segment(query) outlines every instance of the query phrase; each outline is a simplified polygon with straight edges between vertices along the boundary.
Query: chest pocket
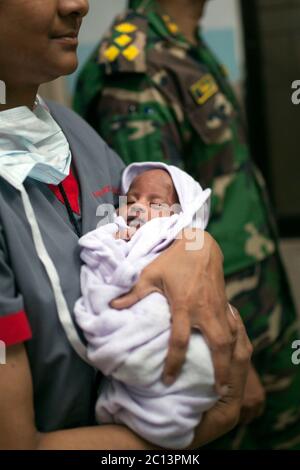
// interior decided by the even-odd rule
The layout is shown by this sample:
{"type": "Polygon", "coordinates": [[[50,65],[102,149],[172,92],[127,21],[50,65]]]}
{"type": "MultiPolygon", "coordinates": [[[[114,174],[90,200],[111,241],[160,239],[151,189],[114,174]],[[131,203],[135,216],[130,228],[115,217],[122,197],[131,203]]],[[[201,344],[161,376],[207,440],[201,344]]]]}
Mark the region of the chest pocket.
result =
{"type": "Polygon", "coordinates": [[[160,50],[154,50],[150,51],[148,59],[150,72],[152,79],[159,90],[172,102],[177,102],[182,109],[186,118],[197,133],[206,144],[215,144],[222,143],[232,138],[230,126],[236,113],[231,103],[220,89],[218,84],[213,76],[205,66],[188,57],[185,51],[181,49],[173,47],[161,47],[160,50]]]}

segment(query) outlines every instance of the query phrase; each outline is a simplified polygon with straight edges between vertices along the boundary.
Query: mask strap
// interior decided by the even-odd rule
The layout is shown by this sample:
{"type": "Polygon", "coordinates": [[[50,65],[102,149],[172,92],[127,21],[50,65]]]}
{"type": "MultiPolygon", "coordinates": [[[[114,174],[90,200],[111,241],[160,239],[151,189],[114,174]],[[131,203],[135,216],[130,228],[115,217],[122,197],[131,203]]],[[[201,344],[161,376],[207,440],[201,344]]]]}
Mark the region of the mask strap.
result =
{"type": "Polygon", "coordinates": [[[61,286],[59,277],[56,269],[46,249],[29,197],[22,183],[16,183],[3,167],[0,171],[1,176],[12,186],[19,191],[21,195],[26,216],[32,232],[33,239],[38,256],[46,271],[54,294],[59,318],[69,342],[80,357],[86,362],[91,365],[91,364],[87,357],[87,350],[80,338],[77,332],[74,324],[65,298],[61,286]]]}

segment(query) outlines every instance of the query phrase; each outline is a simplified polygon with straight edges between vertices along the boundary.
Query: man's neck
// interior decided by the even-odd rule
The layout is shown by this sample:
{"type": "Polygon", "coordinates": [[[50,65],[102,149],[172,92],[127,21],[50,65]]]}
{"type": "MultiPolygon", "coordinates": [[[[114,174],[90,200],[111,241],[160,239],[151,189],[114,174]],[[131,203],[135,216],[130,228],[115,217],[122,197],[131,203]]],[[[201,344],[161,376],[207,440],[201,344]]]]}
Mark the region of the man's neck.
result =
{"type": "Polygon", "coordinates": [[[6,88],[6,104],[0,104],[0,112],[10,109],[22,106],[26,106],[33,109],[38,89],[39,88],[35,86],[25,87],[9,86],[9,84],[6,88]]]}
{"type": "Polygon", "coordinates": [[[204,11],[204,7],[206,0],[157,0],[163,9],[176,23],[183,34],[191,43],[196,44],[197,42],[197,33],[199,25],[200,18],[202,17],[204,11]]]}

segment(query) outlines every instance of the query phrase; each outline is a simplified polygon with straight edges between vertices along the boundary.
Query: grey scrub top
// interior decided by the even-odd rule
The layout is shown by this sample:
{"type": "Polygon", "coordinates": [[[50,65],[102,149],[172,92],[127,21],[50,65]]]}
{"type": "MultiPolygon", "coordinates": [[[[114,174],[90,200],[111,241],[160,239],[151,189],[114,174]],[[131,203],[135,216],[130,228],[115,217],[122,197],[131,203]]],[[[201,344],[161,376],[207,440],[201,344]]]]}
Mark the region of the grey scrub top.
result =
{"type": "MultiPolygon", "coordinates": [[[[0,320],[4,321],[15,312],[25,311],[32,331],[32,339],[25,343],[29,359],[33,382],[35,415],[37,429],[41,432],[46,432],[94,424],[94,405],[96,393],[95,371],[80,358],[69,343],[58,317],[54,296],[45,270],[37,256],[30,227],[26,218],[20,194],[0,177],[0,320]]],[[[124,166],[121,160],[85,122],[72,111],[53,103],[48,103],[52,114],[63,130],[69,142],[80,186],[82,235],[95,228],[100,220],[97,214],[97,209],[100,204],[113,204],[117,202],[112,190],[119,187],[121,174],[124,166]]],[[[65,207],[56,197],[46,184],[28,178],[24,184],[33,207],[46,248],[56,267],[69,309],[72,313],[75,302],[80,296],[80,265],[78,239],[65,207]]]]}

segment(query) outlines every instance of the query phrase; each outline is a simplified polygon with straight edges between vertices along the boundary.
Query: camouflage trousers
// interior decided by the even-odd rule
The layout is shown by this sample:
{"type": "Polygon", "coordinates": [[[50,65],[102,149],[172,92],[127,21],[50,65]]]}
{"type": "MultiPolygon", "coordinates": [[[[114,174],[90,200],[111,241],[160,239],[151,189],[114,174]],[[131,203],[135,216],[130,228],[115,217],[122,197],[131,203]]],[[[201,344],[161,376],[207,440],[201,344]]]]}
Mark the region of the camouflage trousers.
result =
{"type": "Polygon", "coordinates": [[[291,296],[285,273],[278,255],[274,255],[255,266],[242,272],[228,277],[226,281],[227,295],[231,302],[241,313],[254,348],[254,352],[252,362],[258,373],[267,393],[266,406],[264,414],[247,426],[238,426],[228,434],[206,447],[210,449],[300,449],[300,365],[294,365],[291,360],[293,351],[292,344],[294,340],[300,339],[299,326],[296,310],[291,296]]]}

